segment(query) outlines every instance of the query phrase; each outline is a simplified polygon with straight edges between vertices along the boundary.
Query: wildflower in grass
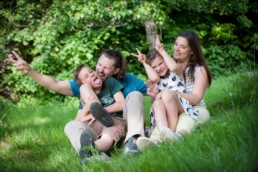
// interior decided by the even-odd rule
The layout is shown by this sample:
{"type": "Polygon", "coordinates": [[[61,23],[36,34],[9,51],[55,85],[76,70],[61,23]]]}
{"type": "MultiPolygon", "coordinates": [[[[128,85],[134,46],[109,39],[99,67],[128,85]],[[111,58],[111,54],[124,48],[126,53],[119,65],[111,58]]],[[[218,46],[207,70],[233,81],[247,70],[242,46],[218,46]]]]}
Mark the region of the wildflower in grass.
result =
{"type": "Polygon", "coordinates": [[[254,73],[252,72],[247,72],[247,73],[249,77],[253,77],[254,75],[254,73]]]}

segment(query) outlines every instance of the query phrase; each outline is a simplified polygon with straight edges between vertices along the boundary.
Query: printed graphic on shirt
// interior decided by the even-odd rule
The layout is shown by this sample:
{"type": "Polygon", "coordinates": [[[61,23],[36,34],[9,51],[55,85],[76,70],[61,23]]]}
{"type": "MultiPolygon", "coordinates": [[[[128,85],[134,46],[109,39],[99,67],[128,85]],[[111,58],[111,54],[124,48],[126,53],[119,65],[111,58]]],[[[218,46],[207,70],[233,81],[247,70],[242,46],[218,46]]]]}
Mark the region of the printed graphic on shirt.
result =
{"type": "Polygon", "coordinates": [[[116,102],[115,101],[115,100],[111,94],[107,94],[102,97],[100,99],[101,104],[105,107],[110,105],[116,102]]]}

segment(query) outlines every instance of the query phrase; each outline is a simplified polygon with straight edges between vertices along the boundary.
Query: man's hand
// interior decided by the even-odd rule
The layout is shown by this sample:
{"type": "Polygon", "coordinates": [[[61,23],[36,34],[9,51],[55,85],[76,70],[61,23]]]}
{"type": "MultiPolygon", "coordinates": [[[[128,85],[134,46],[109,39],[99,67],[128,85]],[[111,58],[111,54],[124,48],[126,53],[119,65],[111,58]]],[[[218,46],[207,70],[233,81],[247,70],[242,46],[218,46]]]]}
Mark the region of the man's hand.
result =
{"type": "Polygon", "coordinates": [[[88,122],[88,126],[89,125],[93,122],[95,121],[95,119],[89,112],[85,112],[85,110],[83,109],[79,109],[76,116],[76,120],[78,120],[84,122],[88,122]]]}
{"type": "Polygon", "coordinates": [[[84,115],[81,119],[82,122],[88,122],[88,125],[92,125],[90,124],[92,123],[96,120],[95,119],[91,114],[86,114],[88,115],[84,115]]]}
{"type": "Polygon", "coordinates": [[[32,69],[28,63],[24,60],[14,51],[12,51],[12,53],[8,55],[8,58],[4,60],[6,61],[4,62],[9,62],[13,63],[13,66],[17,68],[15,69],[17,69],[23,73],[28,74],[29,74],[29,73],[32,69]],[[16,61],[12,56],[14,55],[17,59],[16,61]]]}

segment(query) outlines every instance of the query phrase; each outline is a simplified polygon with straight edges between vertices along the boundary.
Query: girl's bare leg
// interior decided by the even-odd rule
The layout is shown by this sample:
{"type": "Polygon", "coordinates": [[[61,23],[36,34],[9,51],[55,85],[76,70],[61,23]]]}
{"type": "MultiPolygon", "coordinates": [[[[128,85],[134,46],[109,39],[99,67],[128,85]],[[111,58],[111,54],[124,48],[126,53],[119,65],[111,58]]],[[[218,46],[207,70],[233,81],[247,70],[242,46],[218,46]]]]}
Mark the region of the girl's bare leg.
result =
{"type": "Polygon", "coordinates": [[[182,112],[182,108],[178,100],[176,92],[168,90],[169,91],[163,91],[162,95],[162,99],[167,111],[167,114],[168,126],[171,130],[175,132],[178,120],[178,116],[180,112],[181,110],[182,112]]]}
{"type": "Polygon", "coordinates": [[[158,130],[159,129],[164,126],[168,127],[167,113],[167,110],[165,105],[163,101],[161,100],[163,99],[156,99],[153,103],[152,107],[155,115],[155,119],[158,130]]]}

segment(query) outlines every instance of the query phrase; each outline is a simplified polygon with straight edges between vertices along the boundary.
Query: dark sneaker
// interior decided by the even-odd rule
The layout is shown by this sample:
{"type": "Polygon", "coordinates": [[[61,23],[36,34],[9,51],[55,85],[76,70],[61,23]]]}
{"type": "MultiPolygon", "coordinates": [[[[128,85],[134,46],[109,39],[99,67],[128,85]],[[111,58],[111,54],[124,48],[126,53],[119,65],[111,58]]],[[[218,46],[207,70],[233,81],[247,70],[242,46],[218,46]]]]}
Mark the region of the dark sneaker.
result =
{"type": "Polygon", "coordinates": [[[130,137],[126,143],[125,142],[124,150],[124,154],[129,155],[136,155],[140,153],[140,152],[136,144],[136,141],[137,139],[133,137],[130,137]]]}
{"type": "Polygon", "coordinates": [[[110,157],[103,152],[100,152],[102,153],[91,155],[93,156],[83,158],[81,161],[82,164],[86,164],[90,162],[105,161],[110,161],[111,159],[110,157]]]}
{"type": "Polygon", "coordinates": [[[95,146],[94,141],[94,136],[92,132],[89,130],[87,129],[83,131],[80,137],[81,148],[80,149],[79,154],[81,158],[90,157],[92,154],[92,149],[93,151],[95,146]]]}
{"type": "Polygon", "coordinates": [[[109,127],[113,126],[113,121],[111,116],[108,112],[108,111],[104,109],[104,107],[99,103],[95,102],[90,105],[90,112],[94,118],[104,125],[105,127],[109,127]]]}

